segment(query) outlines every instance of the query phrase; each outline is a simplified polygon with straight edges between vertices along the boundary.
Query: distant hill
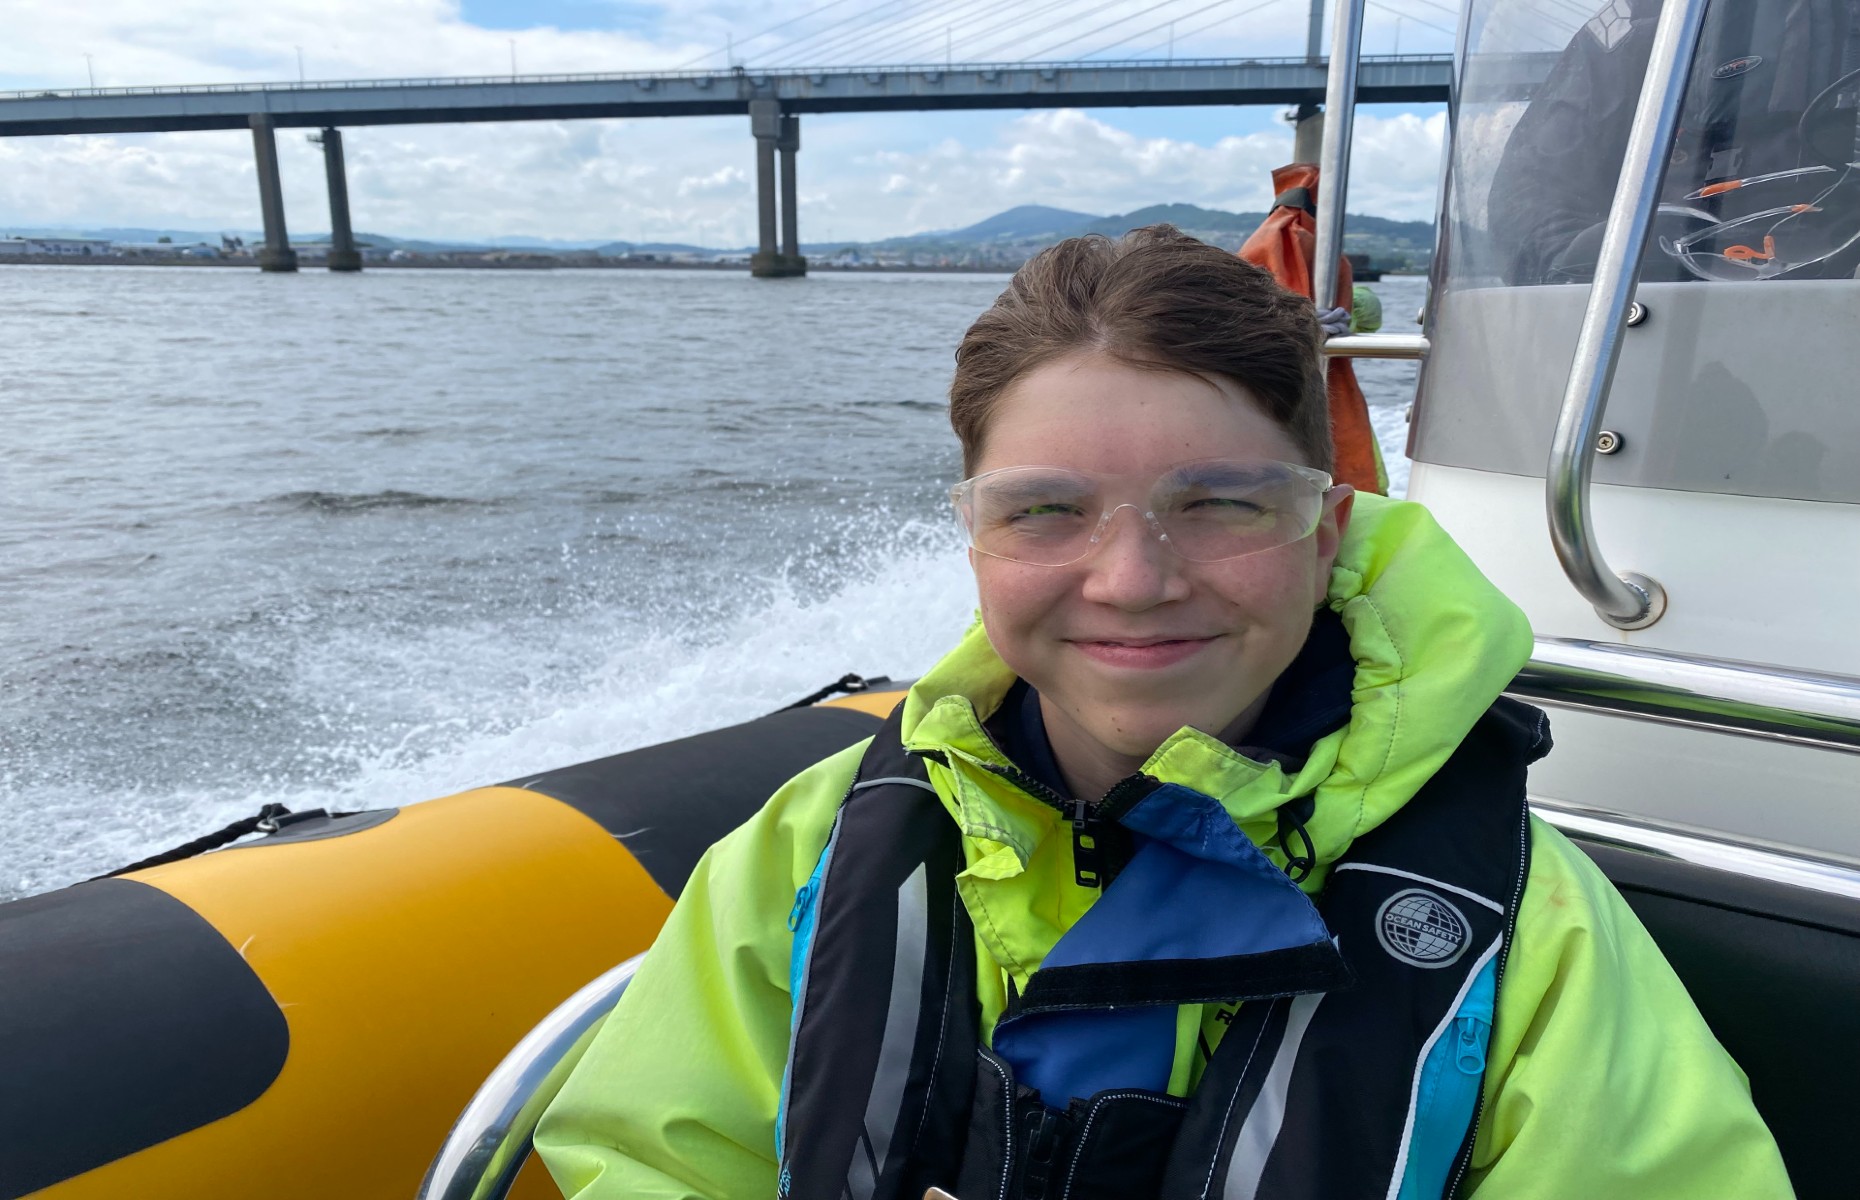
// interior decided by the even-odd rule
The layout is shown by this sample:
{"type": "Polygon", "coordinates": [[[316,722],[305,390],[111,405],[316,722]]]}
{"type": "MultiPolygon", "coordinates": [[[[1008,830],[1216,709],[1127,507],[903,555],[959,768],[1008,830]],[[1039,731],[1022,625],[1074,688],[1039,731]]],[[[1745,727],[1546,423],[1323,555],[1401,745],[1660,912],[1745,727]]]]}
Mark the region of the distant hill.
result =
{"type": "MultiPolygon", "coordinates": [[[[1115,237],[1140,226],[1164,223],[1226,249],[1237,249],[1265,217],[1265,213],[1216,210],[1185,203],[1164,203],[1106,216],[1042,205],[1018,205],[961,229],[932,231],[869,242],[803,243],[802,252],[811,256],[844,257],[861,262],[962,265],[1012,269],[1042,248],[1066,237],[1089,233],[1115,237]]],[[[748,252],[750,246],[726,250],[681,243],[554,239],[521,236],[466,240],[416,239],[356,231],[357,240],[374,248],[425,254],[515,249],[544,254],[595,253],[611,257],[643,253],[704,255],[748,252]]],[[[1431,223],[1351,213],[1346,218],[1345,250],[1368,255],[1375,266],[1392,271],[1423,271],[1431,260],[1435,233],[1431,223]]],[[[76,229],[20,226],[0,229],[0,234],[29,235],[81,234],[120,241],[153,242],[165,235],[180,245],[202,240],[217,244],[221,231],[141,228],[76,229]]],[[[252,245],[262,240],[261,232],[229,229],[252,245]]],[[[294,237],[299,244],[328,241],[327,232],[294,237]]]]}
{"type": "Polygon", "coordinates": [[[691,244],[654,242],[650,243],[636,243],[618,241],[601,244],[593,248],[598,255],[613,257],[622,257],[642,253],[682,253],[699,254],[716,253],[716,251],[691,244]]]}
{"type": "Polygon", "coordinates": [[[935,238],[939,240],[976,242],[1045,237],[1061,239],[1084,231],[1100,218],[1091,214],[1038,205],[1023,205],[1009,209],[963,229],[919,236],[935,238]]]}
{"type": "MultiPolygon", "coordinates": [[[[1160,223],[1172,224],[1183,232],[1229,250],[1236,250],[1267,216],[1262,212],[1228,212],[1180,202],[1147,206],[1127,213],[1099,217],[1045,206],[1019,206],[960,230],[928,232],[849,247],[809,247],[809,253],[846,248],[920,261],[1002,266],[1009,270],[1045,246],[1071,236],[1094,233],[1117,238],[1132,229],[1160,223]]],[[[1353,213],[1346,217],[1345,250],[1368,255],[1374,266],[1393,271],[1423,271],[1433,256],[1434,234],[1431,223],[1393,220],[1353,213]]]]}
{"type": "Polygon", "coordinates": [[[1177,203],[1153,205],[1124,214],[1099,218],[1080,232],[1100,233],[1110,237],[1118,237],[1132,229],[1160,223],[1172,224],[1186,232],[1206,231],[1239,233],[1244,237],[1256,228],[1265,215],[1260,213],[1235,213],[1206,209],[1190,204],[1177,203]]]}

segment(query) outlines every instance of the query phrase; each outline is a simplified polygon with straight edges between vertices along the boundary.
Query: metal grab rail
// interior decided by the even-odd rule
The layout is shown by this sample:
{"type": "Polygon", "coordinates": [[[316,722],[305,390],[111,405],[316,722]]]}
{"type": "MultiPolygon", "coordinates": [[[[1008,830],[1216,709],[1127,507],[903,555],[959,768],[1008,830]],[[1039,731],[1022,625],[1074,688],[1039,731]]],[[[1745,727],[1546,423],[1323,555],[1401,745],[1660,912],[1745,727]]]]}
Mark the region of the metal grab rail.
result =
{"type": "Polygon", "coordinates": [[[1350,164],[1361,38],[1366,0],[1341,0],[1336,12],[1328,64],[1317,210],[1312,284],[1316,311],[1324,313],[1336,306],[1336,265],[1342,250],[1348,173],[1350,164]]]}
{"type": "Polygon", "coordinates": [[[418,1200],[504,1200],[529,1153],[536,1125],[638,969],[644,954],[636,955],[593,980],[561,1004],[524,1037],[494,1069],[459,1116],[432,1163],[418,1193],[418,1200]]]}
{"type": "Polygon", "coordinates": [[[1532,659],[1506,690],[1512,695],[1564,707],[1592,710],[1635,719],[1860,754],[1860,678],[1578,640],[1544,638],[1536,641],[1532,659]]]}
{"type": "Polygon", "coordinates": [[[1377,333],[1343,335],[1326,339],[1321,352],[1327,357],[1336,357],[1405,360],[1419,360],[1425,358],[1431,349],[1429,339],[1422,335],[1377,333]]]}
{"type": "Polygon", "coordinates": [[[1547,516],[1552,543],[1567,578],[1605,621],[1622,629],[1646,628],[1664,614],[1666,597],[1658,582],[1635,573],[1617,574],[1608,565],[1597,544],[1590,503],[1594,447],[1618,361],[1641,260],[1654,217],[1707,0],[1669,0],[1661,8],[1648,70],[1638,102],[1620,177],[1606,222],[1598,261],[1546,467],[1547,516]]]}
{"type": "Polygon", "coordinates": [[[1754,845],[1704,831],[1673,826],[1532,796],[1529,801],[1533,813],[1569,836],[1718,871],[1860,901],[1860,863],[1754,845]]]}

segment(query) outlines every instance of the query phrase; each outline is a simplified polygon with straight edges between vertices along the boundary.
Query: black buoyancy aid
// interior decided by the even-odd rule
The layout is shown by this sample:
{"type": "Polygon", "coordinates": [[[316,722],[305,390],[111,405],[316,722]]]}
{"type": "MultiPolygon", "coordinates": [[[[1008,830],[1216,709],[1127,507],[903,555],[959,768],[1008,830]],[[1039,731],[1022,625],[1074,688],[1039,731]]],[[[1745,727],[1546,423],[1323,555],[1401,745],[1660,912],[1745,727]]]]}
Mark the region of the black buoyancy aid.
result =
{"type": "Polygon", "coordinates": [[[1547,721],[1539,710],[1501,698],[1411,801],[1336,862],[1317,905],[1343,964],[1277,958],[1251,981],[1233,958],[1164,972],[1134,995],[1114,977],[1084,975],[1056,989],[1038,986],[1065,968],[1036,972],[1019,1005],[1046,991],[1061,1005],[1242,1001],[1189,1100],[1138,1089],[1111,1089],[1052,1108],[981,1041],[973,926],[954,883],[964,864],[961,835],[914,757],[902,749],[897,712],[872,742],[794,913],[793,1031],[777,1126],[782,1200],[916,1200],[935,1185],[964,1200],[1123,1198],[1300,1200],[1452,1196],[1472,1154],[1491,1019],[1530,858],[1524,768],[1548,750],[1547,721]]]}

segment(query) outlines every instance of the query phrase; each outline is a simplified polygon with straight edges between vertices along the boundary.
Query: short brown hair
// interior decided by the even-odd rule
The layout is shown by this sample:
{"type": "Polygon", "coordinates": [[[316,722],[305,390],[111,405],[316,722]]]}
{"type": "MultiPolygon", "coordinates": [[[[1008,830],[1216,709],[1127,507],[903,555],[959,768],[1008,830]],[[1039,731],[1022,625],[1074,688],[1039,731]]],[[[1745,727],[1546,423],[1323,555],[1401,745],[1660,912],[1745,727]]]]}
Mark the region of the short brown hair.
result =
{"type": "Polygon", "coordinates": [[[994,405],[1020,378],[1048,362],[1079,351],[1103,353],[1138,366],[1224,376],[1246,388],[1317,469],[1331,470],[1333,457],[1325,376],[1319,357],[1322,335],[1311,301],[1279,286],[1270,273],[1165,224],[1136,229],[1115,241],[1096,235],[1067,239],[1040,252],[1021,267],[995,303],[970,326],[958,348],[956,370],[950,388],[950,421],[962,445],[965,474],[972,474],[994,405]]]}

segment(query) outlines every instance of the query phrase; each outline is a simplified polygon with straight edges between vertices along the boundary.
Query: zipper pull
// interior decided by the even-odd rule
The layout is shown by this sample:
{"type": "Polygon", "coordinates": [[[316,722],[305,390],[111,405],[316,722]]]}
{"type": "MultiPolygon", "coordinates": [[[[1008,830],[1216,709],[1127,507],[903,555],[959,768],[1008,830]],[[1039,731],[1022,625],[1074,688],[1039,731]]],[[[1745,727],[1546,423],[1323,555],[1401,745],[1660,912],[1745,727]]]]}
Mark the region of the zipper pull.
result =
{"type": "Polygon", "coordinates": [[[1050,1109],[1035,1098],[1025,1115],[1025,1151],[1020,1196],[1027,1200],[1045,1200],[1058,1172],[1060,1161],[1067,1144],[1070,1122],[1066,1114],[1050,1109]]]}
{"type": "Polygon", "coordinates": [[[1482,1075],[1486,1067],[1489,1025],[1475,1016],[1462,1016],[1455,1019],[1458,1026],[1458,1042],[1456,1056],[1456,1066],[1463,1074],[1474,1076],[1482,1075]]]}
{"type": "Polygon", "coordinates": [[[1075,881],[1079,887],[1098,888],[1102,886],[1102,865],[1098,835],[1093,831],[1097,823],[1084,800],[1075,799],[1071,816],[1075,881]]]}
{"type": "Polygon", "coordinates": [[[788,916],[787,927],[791,933],[798,931],[801,922],[812,900],[814,888],[814,883],[810,880],[797,892],[794,903],[788,916]]]}

